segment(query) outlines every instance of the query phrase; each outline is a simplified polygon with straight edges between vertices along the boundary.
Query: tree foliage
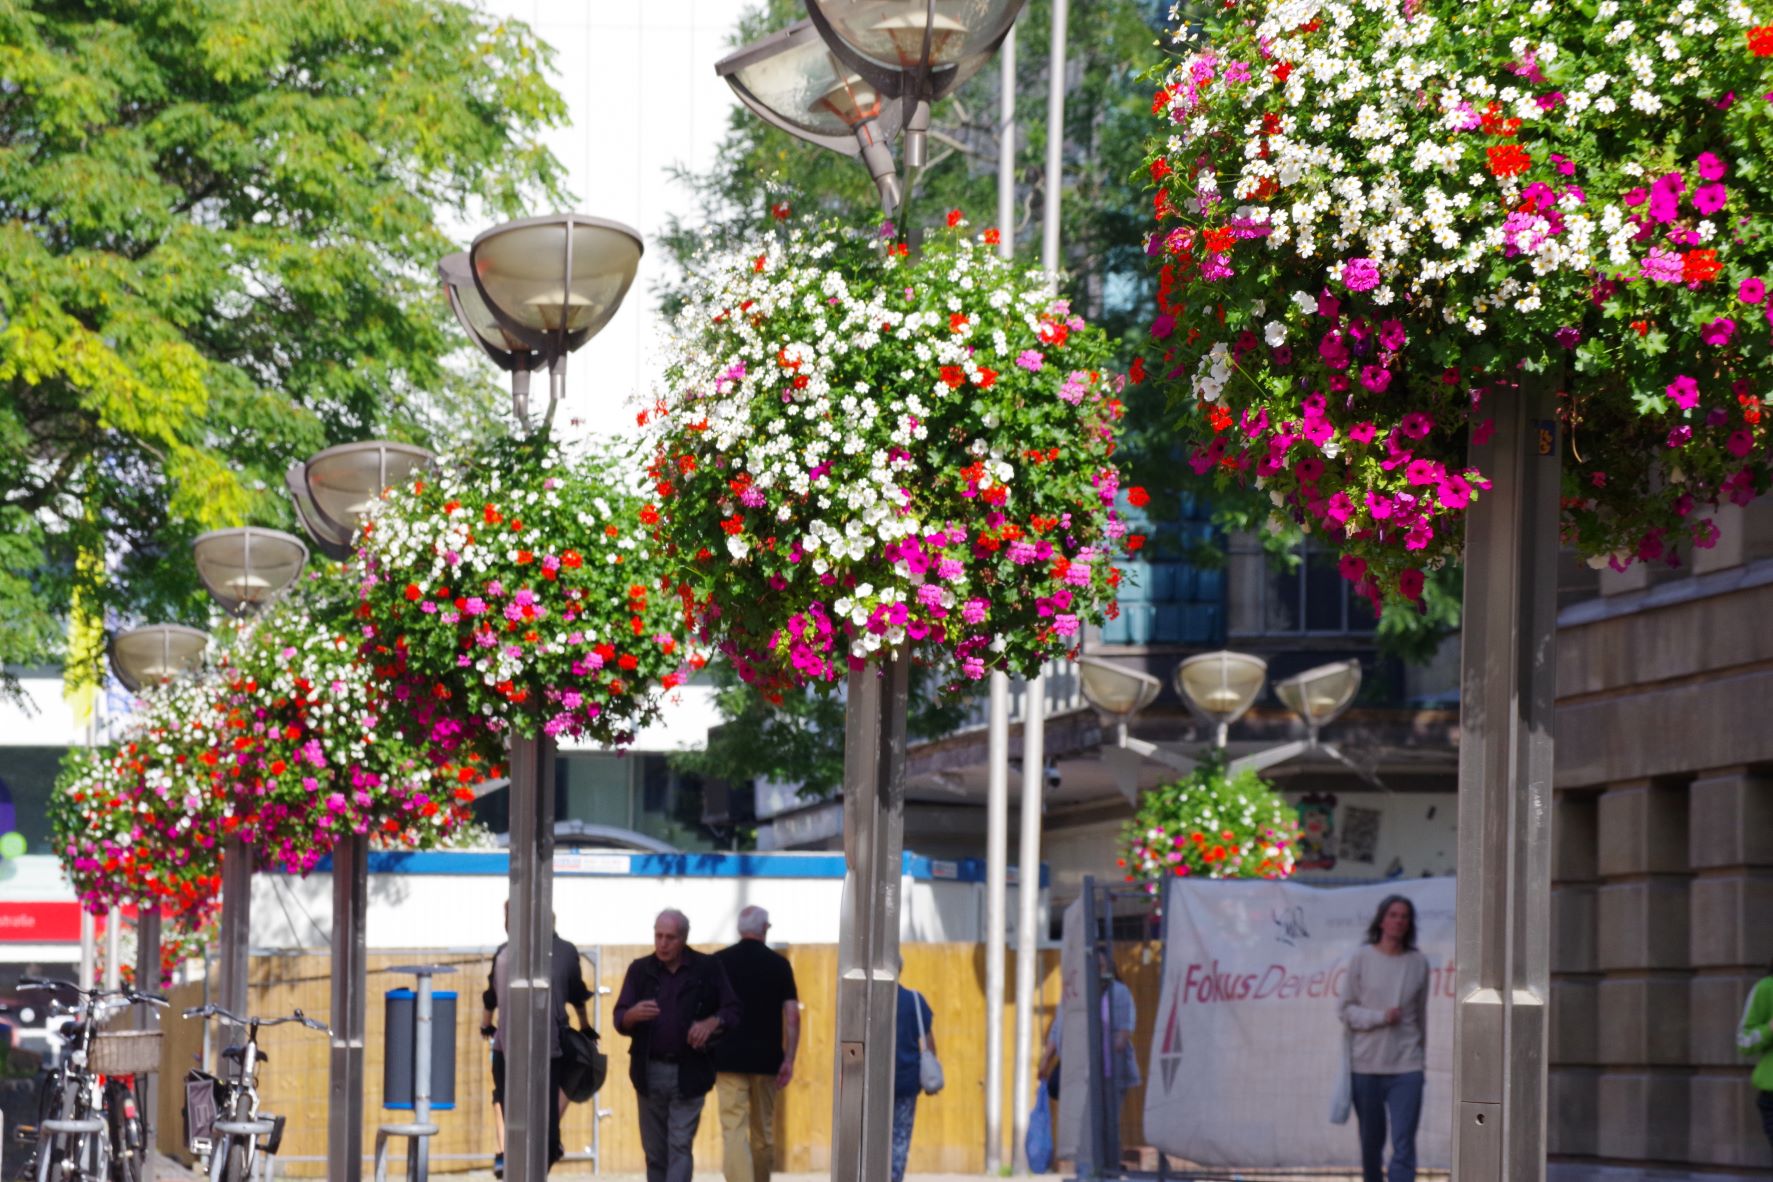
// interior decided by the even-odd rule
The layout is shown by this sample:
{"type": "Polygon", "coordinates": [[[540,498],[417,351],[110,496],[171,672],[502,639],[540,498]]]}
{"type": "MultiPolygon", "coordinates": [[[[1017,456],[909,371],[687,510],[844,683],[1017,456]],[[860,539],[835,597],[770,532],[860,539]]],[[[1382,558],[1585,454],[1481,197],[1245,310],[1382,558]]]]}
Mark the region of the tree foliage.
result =
{"type": "Polygon", "coordinates": [[[452,246],[445,221],[516,214],[559,194],[560,167],[537,137],[565,114],[544,73],[550,52],[521,24],[494,21],[457,0],[318,0],[281,6],[244,0],[0,0],[0,526],[6,573],[0,577],[0,657],[12,665],[55,658],[64,604],[77,600],[95,613],[203,621],[187,542],[204,528],[290,522],[280,489],[283,468],[329,443],[378,436],[424,440],[486,420],[495,405],[491,389],[445,365],[457,342],[437,296],[432,264],[452,246]]]}

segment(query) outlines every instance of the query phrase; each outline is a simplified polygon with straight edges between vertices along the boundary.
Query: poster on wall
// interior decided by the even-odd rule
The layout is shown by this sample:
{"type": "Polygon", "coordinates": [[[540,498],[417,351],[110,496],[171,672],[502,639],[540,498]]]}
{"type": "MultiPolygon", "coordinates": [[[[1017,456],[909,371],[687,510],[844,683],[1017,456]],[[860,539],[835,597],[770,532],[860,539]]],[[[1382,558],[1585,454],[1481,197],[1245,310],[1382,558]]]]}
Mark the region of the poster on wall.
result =
{"type": "Polygon", "coordinates": [[[1421,1168],[1450,1167],[1452,1005],[1454,981],[1454,879],[1426,878],[1362,887],[1314,887],[1278,881],[1173,880],[1164,913],[1165,967],[1148,1069],[1144,1128],[1150,1142],[1163,1151],[1207,1167],[1358,1169],[1360,1160],[1355,1123],[1331,1125],[1328,1114],[1344,1059],[1337,997],[1349,955],[1363,942],[1380,902],[1393,893],[1407,896],[1417,908],[1419,946],[1430,964],[1426,1088],[1417,1148],[1421,1168]]]}

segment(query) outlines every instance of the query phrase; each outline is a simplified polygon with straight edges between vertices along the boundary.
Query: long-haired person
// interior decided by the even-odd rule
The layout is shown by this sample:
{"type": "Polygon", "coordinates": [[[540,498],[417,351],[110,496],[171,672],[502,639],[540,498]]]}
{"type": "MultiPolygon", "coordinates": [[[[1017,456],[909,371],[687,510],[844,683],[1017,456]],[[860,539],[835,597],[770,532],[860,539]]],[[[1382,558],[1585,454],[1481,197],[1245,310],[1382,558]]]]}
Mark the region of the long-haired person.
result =
{"type": "Polygon", "coordinates": [[[1368,930],[1366,941],[1349,959],[1340,996],[1339,1016],[1350,1032],[1351,1103],[1358,1125],[1364,1182],[1386,1182],[1383,1160],[1388,1128],[1392,1147],[1388,1182],[1413,1182],[1416,1170],[1415,1143],[1424,1091],[1427,1005],[1430,975],[1426,958],[1416,947],[1415,906],[1405,896],[1393,895],[1382,900],[1368,930]]]}

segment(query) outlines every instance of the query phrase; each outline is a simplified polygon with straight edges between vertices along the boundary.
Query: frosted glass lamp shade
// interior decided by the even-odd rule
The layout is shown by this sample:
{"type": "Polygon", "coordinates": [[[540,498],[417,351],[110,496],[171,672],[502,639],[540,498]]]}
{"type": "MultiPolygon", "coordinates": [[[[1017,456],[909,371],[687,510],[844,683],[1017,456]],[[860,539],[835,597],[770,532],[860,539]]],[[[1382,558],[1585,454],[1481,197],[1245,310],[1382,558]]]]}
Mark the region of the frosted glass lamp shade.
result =
{"type": "Polygon", "coordinates": [[[110,664],[119,681],[131,692],[139,691],[143,686],[161,683],[195,671],[200,667],[210,639],[206,632],[179,625],[150,625],[125,631],[112,636],[109,647],[110,664]]]}
{"type": "Polygon", "coordinates": [[[1177,690],[1192,707],[1221,725],[1229,724],[1246,712],[1260,693],[1266,680],[1266,662],[1259,657],[1227,651],[1221,651],[1190,657],[1179,664],[1175,672],[1177,690]]]}
{"type": "Polygon", "coordinates": [[[1083,695],[1092,706],[1103,714],[1124,720],[1150,704],[1163,688],[1160,680],[1146,673],[1106,659],[1085,656],[1077,659],[1083,695]]]}
{"type": "MultiPolygon", "coordinates": [[[[981,67],[1008,32],[1023,4],[1023,0],[805,0],[809,14],[825,34],[864,74],[933,72],[955,75],[981,67]]],[[[950,77],[938,84],[933,98],[950,91],[964,78],[950,77]]]]}
{"type": "Polygon", "coordinates": [[[1346,710],[1353,701],[1361,685],[1361,667],[1358,661],[1349,660],[1319,666],[1275,683],[1275,692],[1282,702],[1314,730],[1328,724],[1346,710]]]}
{"type": "Polygon", "coordinates": [[[643,250],[640,234],[625,225],[572,212],[510,222],[477,236],[469,252],[472,278],[486,309],[508,336],[534,349],[557,355],[574,350],[602,328],[619,308],[635,276],[643,250]]]}
{"type": "Polygon", "coordinates": [[[251,527],[211,531],[193,540],[193,554],[198,573],[209,593],[227,612],[239,616],[264,605],[296,579],[306,562],[308,550],[300,540],[282,531],[251,527]]]}
{"type": "Polygon", "coordinates": [[[840,60],[824,42],[810,21],[802,21],[734,52],[715,66],[747,107],[767,121],[804,138],[852,155],[860,150],[854,138],[858,127],[883,115],[884,99],[875,86],[840,60]]]}
{"type": "Polygon", "coordinates": [[[546,360],[545,354],[533,349],[504,328],[486,303],[478,287],[473,281],[469,253],[462,250],[446,256],[438,263],[438,272],[451,307],[466,335],[502,369],[534,369],[546,360]]]}

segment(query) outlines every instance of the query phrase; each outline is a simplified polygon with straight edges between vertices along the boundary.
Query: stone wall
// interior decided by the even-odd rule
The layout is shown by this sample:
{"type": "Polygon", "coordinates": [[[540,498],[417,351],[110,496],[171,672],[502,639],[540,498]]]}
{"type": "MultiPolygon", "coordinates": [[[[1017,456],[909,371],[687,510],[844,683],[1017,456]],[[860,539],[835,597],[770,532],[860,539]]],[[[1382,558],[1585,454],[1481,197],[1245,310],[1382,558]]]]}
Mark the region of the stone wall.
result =
{"type": "Polygon", "coordinates": [[[1560,620],[1554,849],[1550,1149],[1556,1159],[1648,1168],[1691,1167],[1708,1172],[1764,1171],[1773,1161],[1754,1106],[1747,1061],[1735,1052],[1734,1035],[1745,996],[1773,955],[1773,626],[1773,563],[1753,562],[1674,581],[1616,588],[1622,592],[1566,610],[1560,620]]]}

